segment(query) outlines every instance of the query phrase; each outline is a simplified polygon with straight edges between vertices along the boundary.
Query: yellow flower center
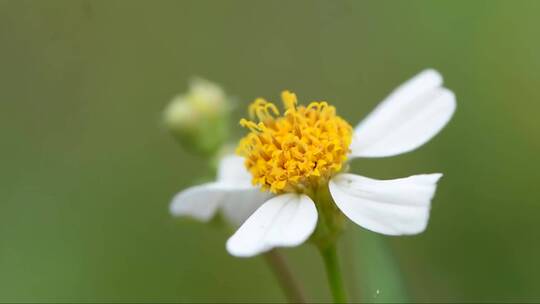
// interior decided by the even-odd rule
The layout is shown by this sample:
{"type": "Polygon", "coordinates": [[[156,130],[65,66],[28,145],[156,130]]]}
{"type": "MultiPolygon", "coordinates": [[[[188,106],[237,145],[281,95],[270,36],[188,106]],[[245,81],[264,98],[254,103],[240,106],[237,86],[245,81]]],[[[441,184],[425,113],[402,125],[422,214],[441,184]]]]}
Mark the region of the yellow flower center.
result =
{"type": "Polygon", "coordinates": [[[253,177],[253,185],[260,185],[263,189],[274,193],[293,192],[299,192],[304,193],[326,183],[335,174],[341,170],[346,160],[352,138],[352,127],[344,120],[336,114],[336,109],[325,102],[313,102],[306,106],[297,106],[297,99],[295,94],[288,91],[283,91],[282,96],[285,112],[282,116],[275,105],[261,98],[255,100],[249,107],[249,112],[251,119],[257,118],[258,122],[242,119],[239,123],[251,131],[241,140],[237,149],[237,153],[245,158],[245,165],[253,177]]]}

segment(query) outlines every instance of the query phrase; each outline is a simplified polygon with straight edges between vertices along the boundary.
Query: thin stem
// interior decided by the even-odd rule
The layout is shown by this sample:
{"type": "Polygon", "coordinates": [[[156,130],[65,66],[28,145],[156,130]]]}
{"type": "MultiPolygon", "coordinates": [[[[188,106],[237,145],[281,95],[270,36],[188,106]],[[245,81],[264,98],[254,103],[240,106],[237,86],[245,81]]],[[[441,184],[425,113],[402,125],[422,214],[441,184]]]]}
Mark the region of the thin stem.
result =
{"type": "Polygon", "coordinates": [[[265,259],[274,273],[283,291],[286,295],[290,303],[307,303],[304,293],[302,289],[298,283],[295,279],[285,259],[278,251],[274,249],[264,254],[265,259]]]}
{"type": "Polygon", "coordinates": [[[345,290],[340,269],[339,264],[339,259],[337,253],[337,249],[335,243],[325,248],[320,248],[320,251],[323,258],[331,291],[335,303],[346,303],[347,299],[345,290]]]}

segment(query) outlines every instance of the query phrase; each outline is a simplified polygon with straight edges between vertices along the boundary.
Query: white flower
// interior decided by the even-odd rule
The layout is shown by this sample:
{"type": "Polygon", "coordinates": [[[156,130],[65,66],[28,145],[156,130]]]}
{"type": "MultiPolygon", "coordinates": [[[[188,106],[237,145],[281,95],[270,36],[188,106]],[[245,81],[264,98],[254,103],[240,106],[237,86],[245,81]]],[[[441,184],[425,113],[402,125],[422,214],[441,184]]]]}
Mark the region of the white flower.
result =
{"type": "MultiPolygon", "coordinates": [[[[450,119],[456,107],[454,94],[442,86],[442,76],[434,70],[426,70],[400,86],[391,94],[363,121],[354,129],[348,157],[383,157],[396,155],[413,150],[425,143],[440,131],[450,119]]],[[[350,220],[363,227],[378,233],[390,235],[416,234],[425,230],[429,216],[430,204],[435,192],[437,182],[442,174],[426,174],[391,180],[376,180],[349,173],[329,174],[328,185],[333,200],[337,206],[350,220]]],[[[227,250],[234,256],[249,257],[279,246],[296,246],[307,240],[316,227],[318,214],[316,206],[311,197],[301,190],[306,185],[304,181],[299,184],[289,183],[289,190],[276,182],[266,185],[271,188],[275,185],[278,195],[265,202],[237,231],[227,242],[227,250]]],[[[263,105],[259,119],[263,121],[267,120],[272,106],[263,105]],[[262,109],[269,109],[265,113],[262,109]]],[[[288,111],[296,100],[284,93],[284,102],[288,111]]],[[[259,137],[266,131],[245,123],[259,137]]],[[[256,175],[263,170],[253,163],[249,170],[256,175]]],[[[335,125],[341,123],[325,114],[319,114],[335,125]]],[[[272,176],[264,172],[260,175],[267,179],[272,176]]],[[[249,146],[248,153],[253,154],[254,146],[249,146]]],[[[340,134],[347,133],[333,127],[340,134]]]]}
{"type": "MultiPolygon", "coordinates": [[[[416,234],[425,230],[428,221],[430,205],[435,192],[437,182],[443,174],[425,174],[390,180],[376,180],[345,172],[347,159],[359,157],[381,157],[392,156],[411,151],[424,144],[441,130],[451,118],[456,106],[454,94],[442,86],[442,76],[434,70],[425,70],[396,89],[363,121],[354,128],[336,114],[336,109],[325,102],[313,102],[306,107],[297,105],[296,95],[286,91],[281,95],[286,111],[281,117],[276,106],[262,99],[257,99],[250,107],[250,116],[258,118],[258,122],[242,120],[241,124],[252,131],[240,142],[238,153],[243,156],[248,173],[239,159],[222,170],[232,173],[219,177],[217,182],[196,187],[179,194],[173,204],[173,212],[179,214],[191,214],[203,219],[209,218],[219,206],[231,206],[231,213],[250,214],[242,209],[243,204],[249,205],[249,198],[242,196],[244,192],[265,190],[274,194],[248,218],[227,242],[227,249],[231,255],[242,257],[250,257],[274,248],[296,246],[306,241],[316,229],[318,217],[322,220],[329,207],[322,204],[319,197],[321,191],[331,194],[331,208],[336,210],[333,204],[347,217],[358,225],[375,232],[388,235],[416,234]],[[235,200],[243,202],[233,206],[227,203],[235,200]],[[250,178],[255,186],[249,183],[250,178]]],[[[261,201],[253,200],[255,206],[261,201]]]]}
{"type": "Polygon", "coordinates": [[[174,197],[170,206],[170,212],[176,216],[188,216],[204,222],[209,221],[219,209],[228,221],[233,225],[238,226],[269,198],[270,194],[263,192],[251,185],[251,177],[243,165],[243,158],[233,155],[226,155],[220,160],[217,175],[216,181],[199,185],[186,189],[178,194],[174,197]]]}

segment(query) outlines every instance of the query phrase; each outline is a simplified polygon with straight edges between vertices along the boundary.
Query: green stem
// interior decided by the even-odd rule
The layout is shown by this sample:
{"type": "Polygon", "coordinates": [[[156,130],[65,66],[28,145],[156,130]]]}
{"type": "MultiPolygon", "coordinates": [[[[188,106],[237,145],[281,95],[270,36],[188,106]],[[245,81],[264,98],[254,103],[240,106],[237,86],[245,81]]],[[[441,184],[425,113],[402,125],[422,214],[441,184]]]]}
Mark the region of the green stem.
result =
{"type": "Polygon", "coordinates": [[[307,303],[303,290],[295,279],[286,262],[285,258],[275,249],[264,254],[264,256],[271,269],[272,269],[282,289],[286,295],[290,303],[307,303]]]}
{"type": "Polygon", "coordinates": [[[334,301],[334,303],[346,303],[347,299],[341,273],[339,266],[339,259],[337,253],[337,249],[335,244],[330,245],[325,248],[320,248],[320,250],[325,266],[329,283],[334,301]]]}

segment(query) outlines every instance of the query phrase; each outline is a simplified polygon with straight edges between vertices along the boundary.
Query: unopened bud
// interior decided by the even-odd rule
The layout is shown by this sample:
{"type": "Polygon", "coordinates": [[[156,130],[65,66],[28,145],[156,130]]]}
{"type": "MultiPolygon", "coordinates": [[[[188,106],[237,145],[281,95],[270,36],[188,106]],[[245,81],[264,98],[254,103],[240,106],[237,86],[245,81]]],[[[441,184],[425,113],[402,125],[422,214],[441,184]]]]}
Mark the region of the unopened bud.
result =
{"type": "Polygon", "coordinates": [[[210,155],[216,154],[222,144],[226,142],[229,133],[228,126],[229,113],[231,108],[230,101],[222,88],[218,85],[203,79],[198,78],[192,80],[186,93],[175,97],[166,108],[164,112],[163,119],[165,124],[168,129],[186,149],[199,153],[210,155]]]}

